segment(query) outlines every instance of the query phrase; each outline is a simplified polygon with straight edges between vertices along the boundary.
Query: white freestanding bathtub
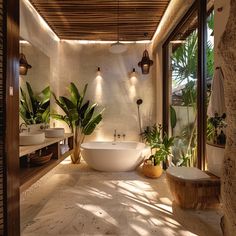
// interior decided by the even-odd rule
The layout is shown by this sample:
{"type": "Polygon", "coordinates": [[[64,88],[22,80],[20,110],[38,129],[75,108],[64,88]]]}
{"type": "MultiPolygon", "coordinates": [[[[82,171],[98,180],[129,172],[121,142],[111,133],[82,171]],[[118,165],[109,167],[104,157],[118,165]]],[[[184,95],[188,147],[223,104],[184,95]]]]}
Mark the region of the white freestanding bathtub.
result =
{"type": "Polygon", "coordinates": [[[135,169],[143,162],[144,158],[150,154],[150,148],[146,147],[144,143],[135,142],[129,141],[125,141],[123,142],[93,142],[83,143],[81,146],[82,152],[82,156],[86,163],[92,168],[101,171],[130,171],[135,169]]]}

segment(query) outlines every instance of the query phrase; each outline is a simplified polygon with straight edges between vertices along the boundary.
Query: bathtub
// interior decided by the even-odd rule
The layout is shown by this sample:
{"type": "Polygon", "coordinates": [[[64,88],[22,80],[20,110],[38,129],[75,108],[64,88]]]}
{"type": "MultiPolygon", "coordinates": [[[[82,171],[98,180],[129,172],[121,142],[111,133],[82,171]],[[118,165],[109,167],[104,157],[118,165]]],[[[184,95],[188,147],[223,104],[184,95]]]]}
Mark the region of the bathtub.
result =
{"type": "Polygon", "coordinates": [[[144,143],[135,142],[127,141],[122,142],[93,142],[83,143],[81,146],[82,152],[82,156],[86,163],[92,168],[96,170],[103,171],[131,171],[136,169],[143,161],[145,157],[149,156],[150,152],[150,148],[146,147],[144,143]]]}

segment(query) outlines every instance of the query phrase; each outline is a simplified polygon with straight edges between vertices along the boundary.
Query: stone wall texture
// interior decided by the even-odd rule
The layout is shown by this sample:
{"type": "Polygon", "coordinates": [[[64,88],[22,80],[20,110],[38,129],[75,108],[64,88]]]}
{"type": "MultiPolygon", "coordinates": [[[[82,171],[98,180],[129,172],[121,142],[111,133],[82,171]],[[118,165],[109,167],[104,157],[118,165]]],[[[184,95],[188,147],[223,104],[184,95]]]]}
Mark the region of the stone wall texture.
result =
{"type": "Polygon", "coordinates": [[[226,151],[224,161],[224,165],[222,181],[222,200],[223,204],[224,216],[222,223],[224,232],[224,235],[228,235],[231,236],[236,235],[236,45],[236,20],[235,16],[236,8],[236,0],[230,0],[230,13],[226,28],[220,40],[219,46],[218,50],[221,57],[222,67],[225,77],[224,84],[225,82],[225,97],[227,112],[227,121],[228,125],[227,130],[227,138],[226,151]]]}

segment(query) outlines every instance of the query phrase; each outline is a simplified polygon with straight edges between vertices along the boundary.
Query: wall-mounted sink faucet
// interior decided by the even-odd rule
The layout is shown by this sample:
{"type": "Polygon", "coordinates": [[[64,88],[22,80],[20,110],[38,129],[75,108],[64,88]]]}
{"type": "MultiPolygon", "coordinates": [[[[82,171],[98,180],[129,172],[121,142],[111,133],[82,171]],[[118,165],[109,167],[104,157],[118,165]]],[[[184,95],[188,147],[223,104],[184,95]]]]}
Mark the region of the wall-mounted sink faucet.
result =
{"type": "Polygon", "coordinates": [[[26,130],[30,131],[29,130],[29,129],[26,123],[21,123],[19,127],[19,133],[21,133],[26,130]],[[27,128],[22,128],[22,126],[25,126],[27,128]]]}

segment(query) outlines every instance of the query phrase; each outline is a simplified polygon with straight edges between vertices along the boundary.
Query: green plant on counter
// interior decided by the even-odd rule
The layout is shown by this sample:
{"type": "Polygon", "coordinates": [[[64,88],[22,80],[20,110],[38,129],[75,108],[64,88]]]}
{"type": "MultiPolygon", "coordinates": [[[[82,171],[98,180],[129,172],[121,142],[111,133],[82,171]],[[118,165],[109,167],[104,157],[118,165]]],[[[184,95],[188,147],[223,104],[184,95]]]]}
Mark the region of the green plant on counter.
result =
{"type": "Polygon", "coordinates": [[[70,94],[69,98],[62,96],[56,97],[55,93],[52,93],[55,99],[56,103],[62,110],[65,114],[64,115],[58,114],[51,114],[52,118],[65,122],[69,127],[74,135],[74,152],[72,156],[71,154],[72,163],[80,163],[80,159],[81,149],[80,147],[83,142],[86,135],[91,135],[95,129],[97,125],[101,122],[102,118],[102,114],[103,110],[98,113],[94,113],[98,105],[96,103],[91,105],[89,99],[84,103],[84,98],[87,90],[88,84],[86,84],[84,88],[82,93],[80,94],[77,88],[74,83],[70,83],[69,88],[69,92],[70,94]]]}
{"type": "Polygon", "coordinates": [[[20,102],[20,115],[21,117],[27,125],[45,123],[49,123],[50,115],[50,94],[51,96],[50,88],[49,86],[44,89],[40,93],[36,95],[33,91],[32,88],[28,82],[26,82],[27,92],[25,92],[21,87],[20,90],[21,95],[20,102]]]}
{"type": "Polygon", "coordinates": [[[212,143],[220,145],[225,145],[226,141],[226,137],[223,130],[227,125],[225,119],[226,119],[226,115],[225,113],[221,116],[220,116],[216,113],[215,112],[215,116],[207,119],[207,141],[210,143],[212,143]]]}
{"type": "Polygon", "coordinates": [[[166,163],[168,158],[168,156],[172,155],[171,152],[171,147],[173,146],[174,142],[174,137],[168,137],[166,133],[165,132],[162,138],[162,133],[163,127],[159,123],[158,127],[155,123],[152,127],[146,127],[146,128],[142,134],[143,138],[148,145],[150,146],[151,150],[151,155],[149,158],[153,163],[154,166],[159,165],[163,162],[166,163]]]}

